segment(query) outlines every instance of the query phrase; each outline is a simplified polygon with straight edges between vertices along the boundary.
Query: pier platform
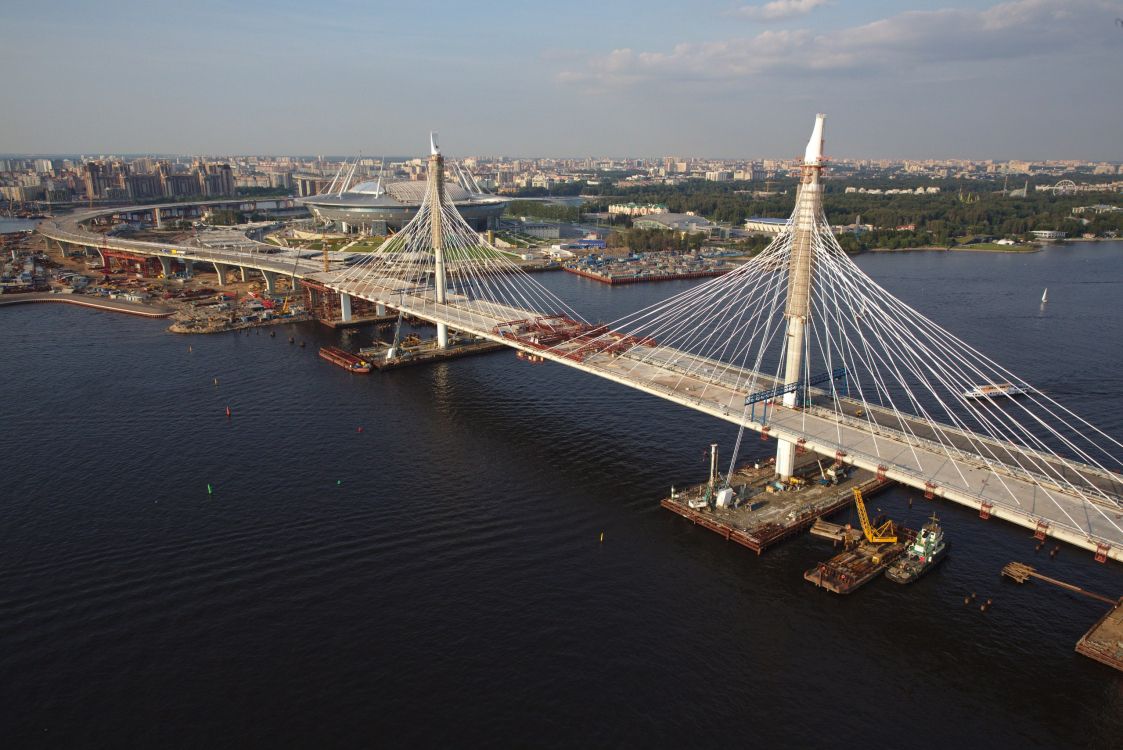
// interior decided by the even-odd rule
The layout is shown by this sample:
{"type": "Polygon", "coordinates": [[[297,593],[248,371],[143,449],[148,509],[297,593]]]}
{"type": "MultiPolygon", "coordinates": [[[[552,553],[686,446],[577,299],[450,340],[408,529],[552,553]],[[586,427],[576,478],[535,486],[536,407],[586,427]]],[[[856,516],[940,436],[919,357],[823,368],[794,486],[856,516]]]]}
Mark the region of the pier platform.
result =
{"type": "Polygon", "coordinates": [[[855,470],[846,479],[834,484],[822,485],[813,480],[819,476],[819,468],[814,460],[800,465],[795,474],[803,483],[780,492],[768,492],[767,488],[774,478],[774,466],[767,465],[756,468],[750,465],[737,469],[729,483],[737,492],[737,508],[712,507],[704,502],[709,484],[698,485],[661,500],[661,506],[687,519],[759,554],[768,548],[811,527],[817,520],[848,507],[854,502],[853,490],[856,486],[868,497],[890,486],[892,482],[879,479],[870,472],[855,470]]]}
{"type": "Polygon", "coordinates": [[[441,361],[480,354],[507,348],[504,344],[473,338],[450,342],[449,346],[443,349],[438,347],[435,339],[418,340],[414,338],[415,343],[401,343],[398,347],[399,354],[391,358],[386,358],[391,345],[384,342],[376,342],[373,346],[360,349],[360,353],[376,370],[387,370],[410,366],[435,363],[441,361]]]}
{"type": "Polygon", "coordinates": [[[1092,627],[1076,644],[1075,650],[1079,653],[1123,672],[1123,598],[1120,598],[1092,627]]]}

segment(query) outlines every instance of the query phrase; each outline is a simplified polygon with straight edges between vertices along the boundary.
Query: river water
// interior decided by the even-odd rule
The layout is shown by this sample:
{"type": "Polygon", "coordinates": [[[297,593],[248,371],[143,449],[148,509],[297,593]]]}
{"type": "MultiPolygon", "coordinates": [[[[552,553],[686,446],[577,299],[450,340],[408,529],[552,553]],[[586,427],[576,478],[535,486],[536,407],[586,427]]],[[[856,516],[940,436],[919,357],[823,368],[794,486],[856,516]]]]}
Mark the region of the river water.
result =
{"type": "Polygon", "coordinates": [[[36,219],[17,219],[0,217],[0,234],[34,230],[40,220],[36,219]]]}
{"type": "MultiPolygon", "coordinates": [[[[826,542],[802,536],[758,557],[658,507],[670,487],[703,480],[709,442],[731,448],[735,429],[685,409],[560,366],[527,364],[508,352],[367,376],[353,376],[315,356],[322,343],[366,344],[371,332],[334,333],[315,324],[188,338],[165,333],[166,323],[55,305],[0,310],[0,473],[0,734],[6,747],[716,746],[850,747],[869,742],[918,747],[1118,747],[1123,726],[1123,675],[1074,653],[1075,640],[1105,611],[1103,605],[1037,582],[1019,586],[999,578],[1001,565],[1017,559],[1094,591],[1123,596],[1123,565],[1096,565],[1088,552],[1065,546],[1054,560],[1035,552],[1031,533],[946,503],[938,506],[954,548],[942,568],[908,588],[880,580],[844,599],[805,584],[801,572],[832,553],[826,542]],[[962,603],[970,591],[995,602],[988,612],[962,603]]],[[[859,264],[886,288],[1115,436],[1123,435],[1123,243],[1071,244],[1032,254],[910,253],[861,256],[859,264]]],[[[613,319],[697,282],[609,287],[561,273],[537,277],[589,318],[613,319]]],[[[934,508],[915,492],[897,489],[876,499],[875,505],[914,527],[934,508]]],[[[744,455],[763,455],[776,445],[752,440],[744,455]]]]}

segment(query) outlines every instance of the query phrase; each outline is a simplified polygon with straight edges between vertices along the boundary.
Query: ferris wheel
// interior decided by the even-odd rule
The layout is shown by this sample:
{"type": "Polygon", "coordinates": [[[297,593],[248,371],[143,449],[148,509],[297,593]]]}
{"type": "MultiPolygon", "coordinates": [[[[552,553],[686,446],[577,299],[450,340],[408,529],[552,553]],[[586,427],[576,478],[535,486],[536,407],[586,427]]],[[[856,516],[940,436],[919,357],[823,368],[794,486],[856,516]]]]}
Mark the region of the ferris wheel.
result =
{"type": "Polygon", "coordinates": [[[1071,180],[1067,179],[1062,179],[1053,188],[1054,195],[1069,195],[1077,192],[1075,183],[1071,180]]]}

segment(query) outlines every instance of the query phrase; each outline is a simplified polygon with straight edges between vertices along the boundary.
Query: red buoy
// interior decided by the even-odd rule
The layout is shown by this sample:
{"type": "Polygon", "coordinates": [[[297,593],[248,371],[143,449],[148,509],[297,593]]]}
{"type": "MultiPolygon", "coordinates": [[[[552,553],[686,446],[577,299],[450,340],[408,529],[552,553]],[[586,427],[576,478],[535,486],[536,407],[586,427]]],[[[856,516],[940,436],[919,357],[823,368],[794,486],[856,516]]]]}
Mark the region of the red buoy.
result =
{"type": "Polygon", "coordinates": [[[232,413],[230,408],[228,405],[225,410],[226,418],[230,418],[232,413]]]}
{"type": "Polygon", "coordinates": [[[363,426],[362,428],[361,426],[357,428],[357,433],[362,433],[363,431],[363,426]]]}

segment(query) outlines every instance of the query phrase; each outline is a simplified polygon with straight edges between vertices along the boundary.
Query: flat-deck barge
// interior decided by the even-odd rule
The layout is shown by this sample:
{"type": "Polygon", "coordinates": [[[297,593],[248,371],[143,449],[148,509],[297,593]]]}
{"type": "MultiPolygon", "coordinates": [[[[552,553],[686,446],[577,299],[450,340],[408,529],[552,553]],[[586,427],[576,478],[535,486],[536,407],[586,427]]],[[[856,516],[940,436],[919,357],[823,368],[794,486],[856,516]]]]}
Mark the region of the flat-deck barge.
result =
{"type": "Polygon", "coordinates": [[[1092,626],[1092,627],[1076,644],[1075,650],[1079,653],[1123,672],[1123,597],[1092,626]]]}
{"type": "Polygon", "coordinates": [[[372,346],[360,349],[360,354],[366,357],[372,367],[380,371],[415,365],[428,364],[451,359],[485,353],[506,348],[504,344],[483,339],[471,339],[462,341],[450,341],[449,346],[443,349],[438,346],[436,341],[431,339],[408,345],[403,344],[396,347],[394,356],[387,356],[393,346],[384,342],[375,342],[372,346]]]}
{"type": "Polygon", "coordinates": [[[330,346],[325,346],[320,349],[319,356],[328,361],[353,373],[362,374],[370,373],[371,369],[370,362],[363,358],[338,347],[330,346]]]}
{"type": "Polygon", "coordinates": [[[847,594],[851,593],[881,574],[898,558],[904,553],[908,545],[909,533],[907,529],[897,528],[899,540],[893,543],[876,543],[863,542],[855,547],[845,550],[829,560],[818,564],[804,573],[804,579],[837,594],[847,594]]]}
{"type": "MultiPolygon", "coordinates": [[[[661,506],[687,519],[759,554],[768,548],[811,527],[817,519],[831,515],[853,504],[853,488],[858,487],[867,497],[889,487],[891,482],[879,479],[868,471],[856,470],[836,484],[820,484],[812,479],[803,479],[801,483],[779,492],[768,492],[767,487],[774,482],[774,466],[767,464],[759,467],[745,466],[736,470],[729,484],[740,487],[739,496],[743,499],[736,508],[698,506],[709,485],[699,485],[661,500],[661,506]]],[[[798,467],[795,476],[800,477],[818,477],[820,473],[815,460],[798,467]]]]}

